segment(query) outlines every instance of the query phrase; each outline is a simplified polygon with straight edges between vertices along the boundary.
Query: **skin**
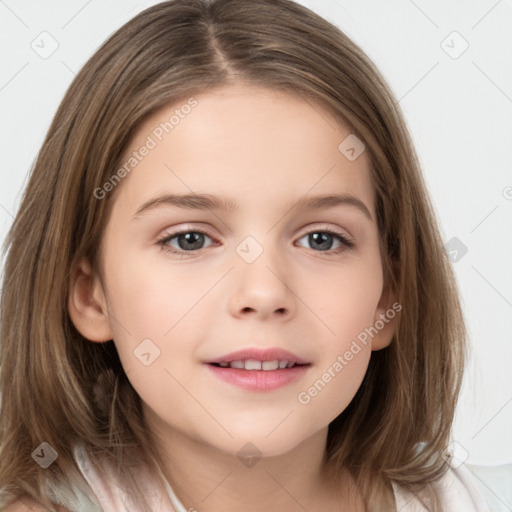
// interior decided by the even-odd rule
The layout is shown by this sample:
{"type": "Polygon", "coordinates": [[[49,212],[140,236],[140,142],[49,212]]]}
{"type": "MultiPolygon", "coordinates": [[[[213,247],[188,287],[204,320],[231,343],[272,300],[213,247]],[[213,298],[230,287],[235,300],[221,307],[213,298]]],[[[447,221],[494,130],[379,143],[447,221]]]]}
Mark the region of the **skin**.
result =
{"type": "MultiPolygon", "coordinates": [[[[106,226],[99,254],[101,274],[95,275],[84,259],[72,275],[69,312],[78,330],[93,343],[114,339],[126,374],[143,401],[145,421],[160,445],[165,473],[183,504],[201,511],[312,510],[362,510],[361,499],[349,477],[336,484],[325,479],[323,464],[328,425],[351,402],[366,372],[371,352],[389,345],[394,325],[393,319],[306,405],[296,398],[318,380],[365,328],[371,327],[394,302],[384,291],[373,190],[366,151],[351,162],[337,148],[351,132],[319,107],[296,96],[239,83],[197,95],[198,104],[116,187],[112,212],[106,226]],[[302,379],[271,392],[246,391],[216,378],[203,361],[246,347],[282,347],[312,363],[302,379]],[[133,219],[135,212],[145,201],[163,193],[185,194],[193,192],[229,197],[240,203],[237,210],[230,212],[160,206],[133,219]],[[369,219],[355,206],[343,205],[314,211],[289,209],[300,196],[334,193],[349,193],[365,203],[373,219],[369,219]],[[202,248],[187,252],[186,240],[175,238],[166,245],[185,254],[171,254],[157,241],[179,229],[207,231],[202,248]],[[332,228],[356,243],[349,251],[334,237],[331,248],[323,251],[308,236],[332,228]],[[160,355],[147,367],[134,354],[135,348],[147,337],[160,349],[160,355]],[[264,249],[252,264],[243,260],[235,249],[249,235],[264,249]],[[262,456],[251,468],[242,464],[236,454],[250,441],[262,456]]],[[[179,105],[171,105],[154,114],[140,126],[126,154],[140,147],[158,124],[168,119],[179,105]]]]}

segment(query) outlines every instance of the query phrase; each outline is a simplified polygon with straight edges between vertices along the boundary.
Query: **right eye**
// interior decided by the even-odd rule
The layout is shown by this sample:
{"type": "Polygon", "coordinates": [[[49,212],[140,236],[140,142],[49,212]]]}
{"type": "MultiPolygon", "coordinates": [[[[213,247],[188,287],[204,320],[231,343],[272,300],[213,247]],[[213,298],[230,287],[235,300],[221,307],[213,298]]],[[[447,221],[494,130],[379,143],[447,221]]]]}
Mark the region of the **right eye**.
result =
{"type": "Polygon", "coordinates": [[[203,231],[186,229],[188,230],[181,230],[170,234],[166,234],[164,238],[160,239],[157,243],[162,246],[165,250],[175,254],[180,254],[194,252],[207,247],[213,244],[211,243],[205,246],[205,240],[208,239],[213,241],[211,237],[203,231]]]}

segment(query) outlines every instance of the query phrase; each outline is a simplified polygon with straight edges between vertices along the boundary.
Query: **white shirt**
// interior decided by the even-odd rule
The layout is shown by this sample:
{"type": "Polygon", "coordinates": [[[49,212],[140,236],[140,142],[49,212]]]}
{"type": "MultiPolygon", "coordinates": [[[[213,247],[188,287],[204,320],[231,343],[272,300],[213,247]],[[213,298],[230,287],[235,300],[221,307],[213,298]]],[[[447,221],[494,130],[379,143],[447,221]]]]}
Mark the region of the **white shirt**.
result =
{"type": "MultiPolygon", "coordinates": [[[[57,503],[63,505],[73,512],[135,512],[118,482],[112,477],[107,481],[101,479],[97,471],[92,465],[84,448],[80,445],[75,448],[75,456],[79,467],[85,479],[95,495],[96,499],[91,501],[84,493],[77,489],[76,498],[64,497],[56,490],[49,490],[49,496],[57,503]]],[[[439,496],[446,512],[494,512],[502,509],[490,509],[484,500],[473,476],[468,468],[463,464],[456,468],[450,468],[438,483],[439,496]]],[[[142,471],[137,473],[138,482],[145,488],[144,494],[150,503],[153,512],[189,512],[178,499],[165,477],[165,489],[159,488],[149,477],[147,473],[142,471]]],[[[416,497],[400,486],[393,484],[397,508],[397,512],[429,512],[416,497]]]]}
{"type": "MultiPolygon", "coordinates": [[[[439,498],[445,511],[450,512],[492,512],[486,503],[471,474],[471,471],[462,463],[458,468],[451,468],[443,475],[436,488],[439,494],[439,498]]],[[[416,497],[406,490],[394,484],[393,485],[397,507],[397,511],[410,512],[430,512],[416,497]]]]}

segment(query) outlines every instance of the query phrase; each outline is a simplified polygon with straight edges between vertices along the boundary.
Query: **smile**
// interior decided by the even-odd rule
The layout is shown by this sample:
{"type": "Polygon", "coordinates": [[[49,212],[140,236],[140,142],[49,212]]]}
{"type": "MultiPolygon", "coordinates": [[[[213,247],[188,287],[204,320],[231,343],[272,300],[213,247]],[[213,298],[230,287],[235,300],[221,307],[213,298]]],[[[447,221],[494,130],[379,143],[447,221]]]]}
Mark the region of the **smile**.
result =
{"type": "Polygon", "coordinates": [[[283,387],[296,381],[303,377],[312,364],[299,364],[283,360],[263,361],[250,360],[238,360],[229,362],[217,363],[209,363],[205,365],[214,375],[225,382],[243,389],[253,391],[271,391],[283,387]]]}
{"type": "Polygon", "coordinates": [[[222,367],[226,367],[238,369],[253,370],[262,370],[267,371],[281,369],[291,368],[297,365],[297,363],[290,361],[285,360],[261,361],[253,359],[248,359],[246,360],[236,360],[228,362],[212,363],[215,366],[222,367]]]}

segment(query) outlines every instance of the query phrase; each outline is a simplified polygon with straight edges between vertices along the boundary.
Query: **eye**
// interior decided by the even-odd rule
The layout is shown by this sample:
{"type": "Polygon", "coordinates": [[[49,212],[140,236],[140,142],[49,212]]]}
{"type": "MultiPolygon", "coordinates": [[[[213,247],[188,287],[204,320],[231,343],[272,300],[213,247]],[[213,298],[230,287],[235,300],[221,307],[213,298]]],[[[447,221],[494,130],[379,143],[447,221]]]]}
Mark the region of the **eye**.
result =
{"type": "Polygon", "coordinates": [[[352,241],[342,234],[330,229],[323,229],[311,231],[300,239],[298,241],[307,240],[307,243],[310,244],[310,248],[318,252],[327,252],[330,254],[337,254],[346,250],[352,249],[355,245],[352,241]]]}
{"type": "Polygon", "coordinates": [[[182,230],[167,235],[158,241],[158,244],[162,246],[166,250],[172,253],[180,253],[197,251],[213,244],[213,240],[209,235],[203,231],[197,230],[182,230]],[[209,239],[212,243],[204,246],[206,239],[209,239]]]}
{"type": "MultiPolygon", "coordinates": [[[[167,234],[157,242],[163,249],[171,253],[184,256],[188,254],[191,255],[195,252],[210,246],[214,244],[214,239],[205,232],[200,230],[183,229],[170,234],[167,234]]],[[[305,240],[315,252],[323,252],[329,255],[338,254],[346,250],[351,249],[356,245],[344,235],[331,229],[317,229],[308,233],[299,239],[299,242],[305,240]]]]}

